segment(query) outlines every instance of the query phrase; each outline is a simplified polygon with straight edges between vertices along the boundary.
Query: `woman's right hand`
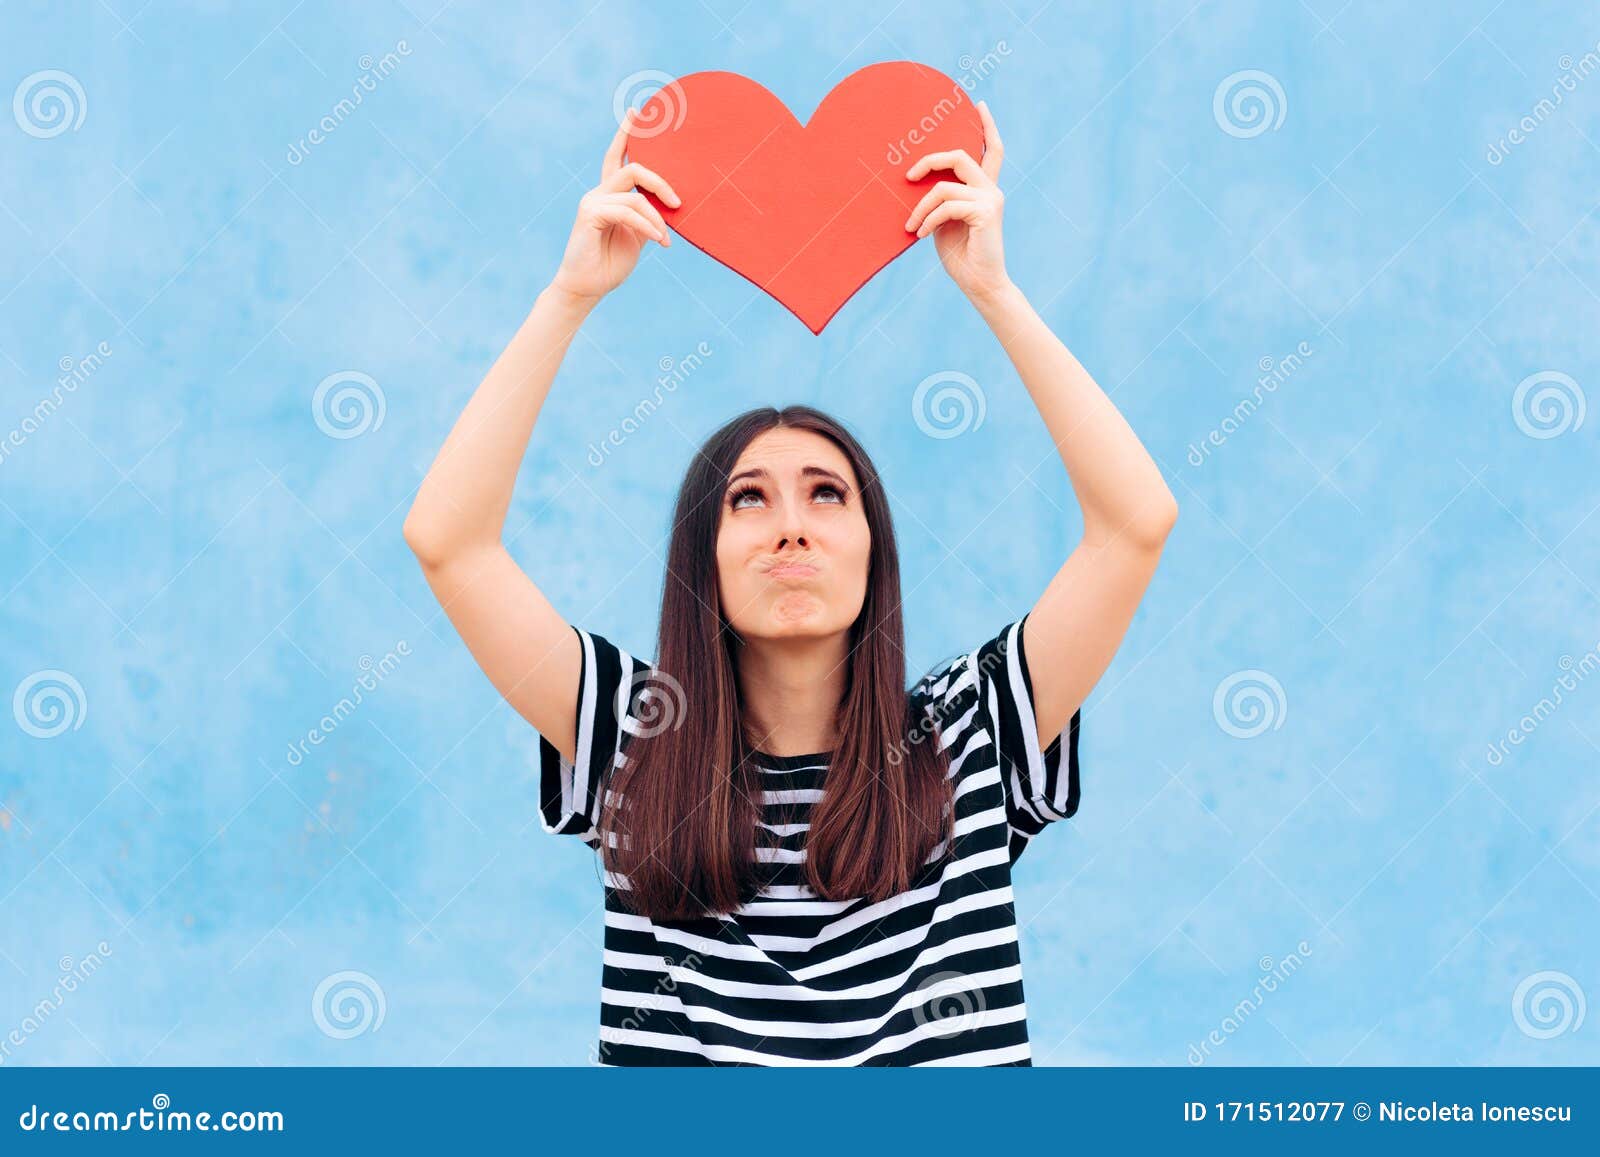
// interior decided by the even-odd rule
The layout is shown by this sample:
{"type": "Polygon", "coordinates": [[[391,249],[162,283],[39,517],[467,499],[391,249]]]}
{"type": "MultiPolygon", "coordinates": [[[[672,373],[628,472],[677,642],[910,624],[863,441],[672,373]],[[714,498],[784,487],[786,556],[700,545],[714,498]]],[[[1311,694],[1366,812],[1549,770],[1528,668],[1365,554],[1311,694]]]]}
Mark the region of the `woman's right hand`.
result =
{"type": "Polygon", "coordinates": [[[670,246],[670,237],[664,218],[637,188],[646,188],[674,209],[682,202],[663,177],[637,163],[623,164],[629,129],[636,114],[630,107],[603,160],[601,183],[581,196],[577,216],[559,268],[551,283],[554,288],[592,303],[621,284],[635,268],[646,239],[654,239],[664,247],[670,246]]]}

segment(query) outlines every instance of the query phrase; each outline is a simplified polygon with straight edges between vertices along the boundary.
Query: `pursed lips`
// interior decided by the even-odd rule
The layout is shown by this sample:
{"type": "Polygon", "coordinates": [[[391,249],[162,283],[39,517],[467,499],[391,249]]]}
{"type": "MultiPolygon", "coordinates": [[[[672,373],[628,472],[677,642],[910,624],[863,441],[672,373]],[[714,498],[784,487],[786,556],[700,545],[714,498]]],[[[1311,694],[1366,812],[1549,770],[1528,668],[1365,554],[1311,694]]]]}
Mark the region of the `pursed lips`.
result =
{"type": "Polygon", "coordinates": [[[769,568],[766,573],[772,579],[809,577],[817,573],[817,567],[802,563],[782,563],[769,568]]]}

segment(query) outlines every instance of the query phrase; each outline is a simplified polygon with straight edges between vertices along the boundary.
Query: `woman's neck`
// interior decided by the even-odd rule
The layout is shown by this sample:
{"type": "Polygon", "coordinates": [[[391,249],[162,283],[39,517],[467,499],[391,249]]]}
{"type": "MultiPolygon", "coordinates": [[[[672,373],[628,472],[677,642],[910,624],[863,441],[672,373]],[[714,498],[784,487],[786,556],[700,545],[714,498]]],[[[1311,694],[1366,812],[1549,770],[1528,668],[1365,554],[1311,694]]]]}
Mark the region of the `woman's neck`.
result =
{"type": "Polygon", "coordinates": [[[771,755],[800,755],[831,751],[835,745],[838,710],[845,686],[849,658],[847,632],[820,638],[746,639],[736,653],[735,662],[747,729],[752,746],[771,755]]]}

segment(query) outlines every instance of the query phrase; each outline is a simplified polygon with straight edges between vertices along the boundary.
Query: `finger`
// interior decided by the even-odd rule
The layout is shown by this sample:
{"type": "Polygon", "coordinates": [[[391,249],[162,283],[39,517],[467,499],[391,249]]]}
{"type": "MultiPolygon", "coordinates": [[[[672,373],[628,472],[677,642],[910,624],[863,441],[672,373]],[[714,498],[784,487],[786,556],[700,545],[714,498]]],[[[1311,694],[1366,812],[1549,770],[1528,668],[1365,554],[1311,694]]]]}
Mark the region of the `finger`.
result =
{"type": "Polygon", "coordinates": [[[992,183],[982,169],[964,149],[925,154],[906,173],[907,179],[915,180],[932,170],[951,170],[963,181],[969,184],[982,186],[992,183]]]}
{"type": "Polygon", "coordinates": [[[979,101],[978,108],[983,122],[985,141],[985,151],[981,167],[992,181],[997,181],[1003,159],[1004,147],[996,123],[985,101],[979,101]]]}
{"type": "Polygon", "coordinates": [[[971,199],[974,191],[971,187],[957,182],[941,181],[928,191],[913,210],[904,226],[908,231],[917,229],[926,215],[938,206],[948,200],[958,198],[971,199]]]}
{"type": "Polygon", "coordinates": [[[622,167],[623,159],[634,112],[631,106],[626,112],[621,123],[608,148],[602,163],[601,178],[602,184],[622,167]]]}
{"type": "Polygon", "coordinates": [[[613,173],[603,185],[604,190],[611,192],[626,192],[637,186],[647,189],[661,197],[668,205],[675,208],[681,205],[681,200],[666,180],[652,170],[637,162],[630,162],[613,173]]]}
{"type": "Polygon", "coordinates": [[[647,239],[653,239],[664,247],[670,245],[670,238],[666,233],[658,231],[657,227],[641,214],[625,205],[615,204],[600,207],[595,214],[595,220],[598,228],[618,227],[626,229],[637,236],[641,242],[647,239]]]}
{"type": "Polygon", "coordinates": [[[919,238],[927,236],[942,224],[952,220],[972,221],[977,217],[980,207],[976,201],[951,200],[944,203],[934,210],[923,223],[917,234],[919,238]]]}
{"type": "Polygon", "coordinates": [[[670,237],[641,214],[629,206],[621,203],[612,202],[598,205],[594,212],[594,220],[600,224],[626,227],[643,238],[651,238],[666,246],[670,244],[670,237]]]}
{"type": "Polygon", "coordinates": [[[666,222],[654,205],[641,192],[633,191],[626,193],[607,194],[607,202],[625,204],[639,212],[652,222],[664,234],[667,229],[666,222]]]}
{"type": "Polygon", "coordinates": [[[627,167],[634,171],[634,180],[636,186],[646,189],[655,194],[671,207],[676,208],[682,205],[681,199],[667,180],[654,171],[640,164],[634,163],[627,167]]]}

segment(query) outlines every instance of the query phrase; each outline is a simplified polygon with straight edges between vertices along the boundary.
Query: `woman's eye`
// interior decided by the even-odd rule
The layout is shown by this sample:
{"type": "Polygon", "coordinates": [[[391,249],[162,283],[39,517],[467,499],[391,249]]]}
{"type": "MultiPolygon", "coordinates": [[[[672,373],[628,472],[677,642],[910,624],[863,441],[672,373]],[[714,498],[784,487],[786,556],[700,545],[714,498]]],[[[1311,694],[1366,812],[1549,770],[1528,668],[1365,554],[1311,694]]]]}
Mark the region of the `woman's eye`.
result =
{"type": "MultiPolygon", "coordinates": [[[[730,508],[739,509],[746,505],[745,499],[754,499],[764,503],[764,493],[757,487],[748,487],[731,495],[729,499],[730,508]]],[[[813,493],[813,499],[820,499],[824,496],[829,496],[828,501],[832,504],[843,504],[845,500],[844,492],[838,487],[832,484],[825,483],[818,486],[813,493]]]]}

